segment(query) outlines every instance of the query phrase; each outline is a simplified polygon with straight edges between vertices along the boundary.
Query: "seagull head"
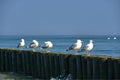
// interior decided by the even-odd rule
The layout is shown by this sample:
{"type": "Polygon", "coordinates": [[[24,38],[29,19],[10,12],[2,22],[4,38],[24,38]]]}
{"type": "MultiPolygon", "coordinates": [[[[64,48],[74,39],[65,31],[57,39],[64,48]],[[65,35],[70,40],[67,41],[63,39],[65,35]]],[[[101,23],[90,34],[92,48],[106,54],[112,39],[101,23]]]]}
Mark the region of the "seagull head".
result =
{"type": "Polygon", "coordinates": [[[22,42],[24,42],[24,39],[21,39],[22,42]]]}
{"type": "Polygon", "coordinates": [[[47,41],[44,43],[53,43],[51,41],[47,41]]]}
{"type": "Polygon", "coordinates": [[[33,40],[32,42],[38,46],[39,44],[37,40],[33,40]]]}
{"type": "Polygon", "coordinates": [[[93,43],[93,40],[90,40],[90,43],[93,43]]]}
{"type": "Polygon", "coordinates": [[[53,46],[53,43],[50,41],[46,41],[45,44],[49,44],[49,45],[53,46]]]}
{"type": "Polygon", "coordinates": [[[38,41],[34,40],[32,42],[36,43],[38,41]]]}
{"type": "Polygon", "coordinates": [[[79,39],[78,38],[77,43],[82,43],[83,41],[79,39]]]}

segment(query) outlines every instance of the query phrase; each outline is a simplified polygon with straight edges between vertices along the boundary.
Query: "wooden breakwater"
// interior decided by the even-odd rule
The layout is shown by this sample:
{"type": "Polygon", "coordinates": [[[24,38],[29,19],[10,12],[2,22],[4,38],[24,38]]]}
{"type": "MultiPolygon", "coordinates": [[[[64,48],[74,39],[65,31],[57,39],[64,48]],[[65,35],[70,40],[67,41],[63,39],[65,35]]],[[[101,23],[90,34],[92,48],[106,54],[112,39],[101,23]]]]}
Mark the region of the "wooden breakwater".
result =
{"type": "Polygon", "coordinates": [[[4,49],[0,49],[0,72],[13,72],[15,73],[27,75],[42,79],[48,79],[48,80],[52,77],[59,77],[57,76],[63,75],[63,77],[68,76],[66,75],[70,74],[72,75],[72,79],[84,80],[85,79],[94,79],[92,80],[101,79],[107,79],[111,80],[116,79],[120,79],[120,58],[113,58],[105,56],[90,56],[84,55],[66,54],[59,53],[41,52],[30,51],[20,50],[4,49]]]}

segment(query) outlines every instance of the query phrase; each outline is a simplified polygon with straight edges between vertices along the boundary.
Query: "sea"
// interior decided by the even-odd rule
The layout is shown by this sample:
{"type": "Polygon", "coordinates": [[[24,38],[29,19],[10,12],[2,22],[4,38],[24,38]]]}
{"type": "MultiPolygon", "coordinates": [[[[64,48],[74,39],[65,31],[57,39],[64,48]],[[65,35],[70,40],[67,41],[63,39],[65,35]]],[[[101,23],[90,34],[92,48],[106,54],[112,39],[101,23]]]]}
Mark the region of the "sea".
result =
{"type": "MultiPolygon", "coordinates": [[[[22,38],[25,39],[25,43],[25,47],[24,47],[19,49],[21,50],[33,50],[33,49],[29,49],[27,48],[26,47],[27,46],[33,41],[31,40],[37,40],[39,43],[39,45],[43,45],[45,41],[51,41],[53,44],[53,48],[50,49],[50,52],[58,52],[66,54],[88,54],[87,52],[75,53],[77,52],[73,51],[66,52],[66,49],[70,46],[75,43],[77,39],[81,39],[83,41],[82,48],[88,43],[89,43],[89,40],[93,40],[94,42],[94,48],[89,52],[91,55],[100,56],[107,56],[116,57],[120,57],[120,36],[118,35],[111,35],[113,36],[109,35],[21,35],[23,36],[17,35],[12,36],[8,35],[1,35],[0,38],[0,48],[12,48],[17,49],[19,48],[16,48],[18,44],[22,38]]],[[[44,50],[39,47],[35,48],[34,49],[35,50],[38,51],[47,51],[45,50],[44,50]]]]}

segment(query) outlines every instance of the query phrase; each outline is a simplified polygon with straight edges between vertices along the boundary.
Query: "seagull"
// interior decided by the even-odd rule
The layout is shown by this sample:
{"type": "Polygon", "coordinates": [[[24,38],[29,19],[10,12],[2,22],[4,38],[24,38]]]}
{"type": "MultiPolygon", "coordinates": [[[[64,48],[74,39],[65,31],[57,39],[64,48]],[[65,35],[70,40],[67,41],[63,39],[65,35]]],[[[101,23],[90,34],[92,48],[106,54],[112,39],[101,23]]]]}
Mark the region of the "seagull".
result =
{"type": "Polygon", "coordinates": [[[49,49],[53,47],[53,45],[51,41],[47,41],[43,43],[45,44],[40,47],[43,49],[49,49]]]}
{"type": "Polygon", "coordinates": [[[90,40],[88,44],[87,45],[83,47],[84,48],[77,52],[88,52],[92,50],[93,48],[93,40],[90,40]]]}
{"type": "Polygon", "coordinates": [[[66,51],[75,50],[76,51],[80,49],[82,45],[82,41],[78,39],[76,43],[72,44],[66,51]]]}
{"type": "Polygon", "coordinates": [[[30,45],[26,47],[29,48],[34,48],[38,47],[39,44],[38,41],[34,40],[29,44],[30,45]]]}
{"type": "Polygon", "coordinates": [[[25,40],[23,39],[22,38],[17,47],[17,48],[21,48],[24,47],[25,43],[25,40]]]}

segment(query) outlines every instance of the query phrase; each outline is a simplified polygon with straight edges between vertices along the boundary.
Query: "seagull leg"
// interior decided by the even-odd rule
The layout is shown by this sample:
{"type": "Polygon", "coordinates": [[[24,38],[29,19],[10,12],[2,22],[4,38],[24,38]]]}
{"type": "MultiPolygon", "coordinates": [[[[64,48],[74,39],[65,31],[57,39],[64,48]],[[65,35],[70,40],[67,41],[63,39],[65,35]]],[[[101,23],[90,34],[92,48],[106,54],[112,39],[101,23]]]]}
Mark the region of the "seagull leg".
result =
{"type": "Polygon", "coordinates": [[[50,52],[50,49],[47,49],[46,52],[50,52]]]}
{"type": "Polygon", "coordinates": [[[79,53],[77,52],[79,51],[75,50],[75,54],[79,53]]]}
{"type": "Polygon", "coordinates": [[[91,55],[89,51],[88,54],[89,57],[91,55]]]}

